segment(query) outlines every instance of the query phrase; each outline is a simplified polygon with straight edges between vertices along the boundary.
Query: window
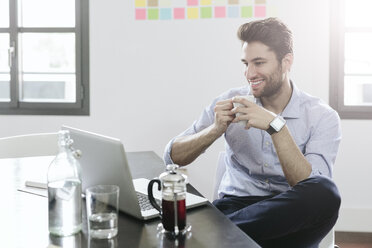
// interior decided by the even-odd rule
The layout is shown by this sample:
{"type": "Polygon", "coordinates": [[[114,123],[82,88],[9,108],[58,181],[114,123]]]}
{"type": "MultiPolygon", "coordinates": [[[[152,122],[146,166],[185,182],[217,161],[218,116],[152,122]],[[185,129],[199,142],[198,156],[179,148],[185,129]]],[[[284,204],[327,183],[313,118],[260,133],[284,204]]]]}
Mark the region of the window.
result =
{"type": "Polygon", "coordinates": [[[89,13],[88,0],[0,0],[0,114],[25,114],[58,115],[89,115],[89,13]]]}
{"type": "Polygon", "coordinates": [[[331,106],[337,110],[342,118],[347,119],[372,119],[372,16],[370,12],[372,8],[372,0],[331,0],[331,23],[330,27],[331,31],[330,44],[330,102],[331,106]]]}

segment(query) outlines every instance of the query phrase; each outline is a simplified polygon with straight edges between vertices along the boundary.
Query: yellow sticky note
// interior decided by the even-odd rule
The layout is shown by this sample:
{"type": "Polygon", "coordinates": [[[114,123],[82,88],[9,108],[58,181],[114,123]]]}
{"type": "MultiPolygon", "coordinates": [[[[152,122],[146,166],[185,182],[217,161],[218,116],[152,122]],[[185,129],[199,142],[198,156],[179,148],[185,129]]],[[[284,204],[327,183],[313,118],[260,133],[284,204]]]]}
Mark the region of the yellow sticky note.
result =
{"type": "Polygon", "coordinates": [[[212,5],[212,0],[200,0],[200,5],[212,5]]]}
{"type": "Polygon", "coordinates": [[[146,0],[135,0],[135,7],[146,7],[146,0]]]}
{"type": "Polygon", "coordinates": [[[199,15],[199,9],[197,8],[187,8],[187,18],[190,19],[198,19],[199,15]]]}

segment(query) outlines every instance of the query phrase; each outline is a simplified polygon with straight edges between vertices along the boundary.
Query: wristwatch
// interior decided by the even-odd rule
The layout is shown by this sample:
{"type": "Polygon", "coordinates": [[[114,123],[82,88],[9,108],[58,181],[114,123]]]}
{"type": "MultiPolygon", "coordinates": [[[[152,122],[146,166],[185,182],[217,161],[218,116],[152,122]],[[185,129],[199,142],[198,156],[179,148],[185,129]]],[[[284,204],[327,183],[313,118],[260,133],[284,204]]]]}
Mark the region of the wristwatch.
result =
{"type": "Polygon", "coordinates": [[[279,115],[277,115],[271,122],[269,127],[266,131],[271,135],[278,132],[283,128],[286,123],[285,119],[283,118],[279,115]]]}

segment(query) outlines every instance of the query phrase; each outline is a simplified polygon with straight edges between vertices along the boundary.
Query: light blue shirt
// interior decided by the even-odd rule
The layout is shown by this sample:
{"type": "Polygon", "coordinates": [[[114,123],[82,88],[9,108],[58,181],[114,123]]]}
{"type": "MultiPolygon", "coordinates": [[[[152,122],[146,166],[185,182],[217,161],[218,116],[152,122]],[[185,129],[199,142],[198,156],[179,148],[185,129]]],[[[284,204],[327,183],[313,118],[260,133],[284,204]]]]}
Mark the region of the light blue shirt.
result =
{"type": "MultiPolygon", "coordinates": [[[[224,134],[225,142],[225,158],[226,170],[219,188],[219,198],[226,194],[238,196],[261,195],[270,195],[286,191],[290,189],[283,172],[270,135],[265,131],[254,128],[246,130],[239,123],[231,123],[224,134]]],[[[332,178],[332,171],[341,138],[340,118],[335,111],[320,99],[309,95],[298,89],[292,82],[293,92],[291,98],[281,115],[286,121],[287,126],[294,140],[312,167],[311,175],[324,175],[332,178]]],[[[234,97],[238,95],[247,95],[249,91],[249,86],[229,90],[215,99],[212,104],[205,108],[200,118],[193,123],[191,127],[176,137],[195,134],[214,123],[214,107],[216,102],[234,97]]],[[[175,137],[166,146],[164,157],[166,164],[173,163],[170,154],[175,137]]],[[[257,98],[257,104],[262,106],[261,102],[257,98]]]]}

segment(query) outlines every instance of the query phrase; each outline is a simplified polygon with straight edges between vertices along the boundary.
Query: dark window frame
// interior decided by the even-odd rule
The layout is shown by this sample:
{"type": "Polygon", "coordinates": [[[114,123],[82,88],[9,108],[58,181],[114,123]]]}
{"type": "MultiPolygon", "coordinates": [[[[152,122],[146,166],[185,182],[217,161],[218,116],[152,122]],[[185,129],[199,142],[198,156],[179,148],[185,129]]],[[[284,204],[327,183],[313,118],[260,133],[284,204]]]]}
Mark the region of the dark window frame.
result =
{"type": "Polygon", "coordinates": [[[0,115],[89,115],[90,111],[89,86],[89,6],[89,0],[75,0],[75,28],[35,28],[17,27],[17,4],[18,0],[9,0],[10,24],[10,28],[0,28],[0,33],[10,33],[10,42],[15,44],[15,56],[12,61],[10,91],[11,102],[0,102],[0,115]],[[47,32],[55,33],[74,32],[76,38],[75,42],[76,52],[76,102],[72,103],[58,102],[23,102],[19,101],[18,60],[18,34],[27,32],[38,33],[36,32],[49,33],[47,32]]]}
{"type": "Polygon", "coordinates": [[[352,106],[344,104],[344,76],[345,78],[344,66],[345,34],[348,32],[365,32],[365,29],[353,28],[346,28],[344,24],[344,0],[331,0],[330,11],[331,9],[330,18],[330,83],[329,94],[330,104],[339,114],[342,119],[372,119],[372,106],[362,105],[354,105],[352,106]]]}

